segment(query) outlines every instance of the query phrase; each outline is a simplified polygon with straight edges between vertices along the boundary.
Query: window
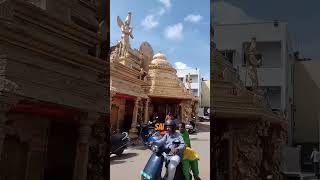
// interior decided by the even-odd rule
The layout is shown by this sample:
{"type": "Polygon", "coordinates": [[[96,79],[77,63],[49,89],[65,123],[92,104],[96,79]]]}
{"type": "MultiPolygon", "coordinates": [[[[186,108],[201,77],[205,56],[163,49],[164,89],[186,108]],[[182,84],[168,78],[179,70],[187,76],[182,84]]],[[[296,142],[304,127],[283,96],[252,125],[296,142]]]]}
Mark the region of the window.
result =
{"type": "Polygon", "coordinates": [[[192,89],[193,96],[198,96],[198,89],[192,89]]]}
{"type": "Polygon", "coordinates": [[[235,52],[234,50],[223,50],[219,52],[223,55],[223,56],[227,58],[228,61],[232,64],[233,64],[235,52]]]}
{"type": "MultiPolygon", "coordinates": [[[[279,41],[272,41],[268,42],[256,42],[257,53],[259,53],[256,56],[257,59],[261,59],[261,62],[260,67],[263,68],[280,68],[281,66],[281,42],[279,41]]],[[[249,42],[244,42],[242,46],[243,49],[242,50],[243,66],[246,66],[248,61],[247,52],[249,50],[250,44],[249,42]]]]}
{"type": "Polygon", "coordinates": [[[270,104],[272,109],[274,109],[274,111],[279,110],[281,106],[281,87],[279,86],[273,86],[268,87],[264,87],[266,95],[267,100],[270,104]]]}
{"type": "Polygon", "coordinates": [[[192,81],[192,83],[198,83],[198,75],[191,75],[192,81]]]}

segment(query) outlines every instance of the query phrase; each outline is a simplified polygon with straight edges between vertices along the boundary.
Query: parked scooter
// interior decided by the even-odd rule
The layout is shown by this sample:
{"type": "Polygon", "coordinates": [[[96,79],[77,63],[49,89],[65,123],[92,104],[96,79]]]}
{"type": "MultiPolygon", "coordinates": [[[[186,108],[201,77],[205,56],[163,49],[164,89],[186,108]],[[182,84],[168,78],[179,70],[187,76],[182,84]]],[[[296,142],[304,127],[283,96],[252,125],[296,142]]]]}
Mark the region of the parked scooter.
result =
{"type": "MultiPolygon", "coordinates": [[[[166,174],[163,178],[161,175],[163,164],[164,162],[165,164],[166,169],[169,163],[169,162],[165,160],[163,153],[166,153],[167,155],[171,155],[169,154],[171,150],[166,148],[163,146],[159,146],[155,144],[156,145],[152,145],[151,149],[153,153],[149,159],[145,167],[141,173],[141,180],[166,180],[168,172],[166,170],[166,174]]],[[[182,167],[182,163],[180,162],[176,169],[174,180],[185,180],[183,173],[182,167]]],[[[175,143],[177,147],[180,143],[181,142],[177,141],[173,143],[175,143]]],[[[190,175],[190,179],[192,179],[191,173],[190,175]]]]}
{"type": "Polygon", "coordinates": [[[113,135],[110,136],[111,147],[110,151],[110,155],[112,154],[121,155],[125,149],[126,149],[129,142],[128,132],[123,132],[121,133],[117,133],[113,135]]]}
{"type": "Polygon", "coordinates": [[[186,129],[190,135],[191,134],[196,133],[198,131],[196,127],[196,122],[195,124],[196,119],[194,116],[190,122],[189,123],[191,124],[186,124],[186,129]]]}
{"type": "Polygon", "coordinates": [[[148,145],[150,148],[150,142],[156,141],[156,140],[160,138],[160,136],[161,136],[159,132],[155,131],[154,126],[155,128],[156,119],[152,121],[148,121],[148,123],[139,123],[137,126],[138,132],[138,136],[141,137],[142,141],[143,141],[144,145],[148,145]]]}

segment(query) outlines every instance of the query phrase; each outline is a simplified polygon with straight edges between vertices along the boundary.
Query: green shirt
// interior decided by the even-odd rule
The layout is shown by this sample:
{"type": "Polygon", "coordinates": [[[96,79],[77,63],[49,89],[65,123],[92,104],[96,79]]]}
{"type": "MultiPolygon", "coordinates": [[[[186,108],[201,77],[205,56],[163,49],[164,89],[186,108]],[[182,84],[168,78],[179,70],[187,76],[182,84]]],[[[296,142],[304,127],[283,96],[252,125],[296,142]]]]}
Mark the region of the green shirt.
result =
{"type": "Polygon", "coordinates": [[[189,139],[189,134],[186,130],[181,134],[186,145],[186,146],[191,148],[190,137],[189,139]]]}

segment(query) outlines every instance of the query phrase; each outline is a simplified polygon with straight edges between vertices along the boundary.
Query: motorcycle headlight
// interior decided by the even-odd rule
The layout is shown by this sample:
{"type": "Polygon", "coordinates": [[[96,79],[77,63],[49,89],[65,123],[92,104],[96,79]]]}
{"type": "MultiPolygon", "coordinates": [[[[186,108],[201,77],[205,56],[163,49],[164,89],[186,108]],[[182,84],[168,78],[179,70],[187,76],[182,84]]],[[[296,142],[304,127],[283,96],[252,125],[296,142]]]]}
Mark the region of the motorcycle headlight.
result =
{"type": "Polygon", "coordinates": [[[151,176],[146,173],[142,171],[141,170],[141,174],[140,172],[141,176],[142,176],[148,180],[152,179],[151,178],[151,176]]]}
{"type": "Polygon", "coordinates": [[[159,151],[159,147],[155,145],[151,147],[151,150],[154,152],[158,152],[159,151]]]}

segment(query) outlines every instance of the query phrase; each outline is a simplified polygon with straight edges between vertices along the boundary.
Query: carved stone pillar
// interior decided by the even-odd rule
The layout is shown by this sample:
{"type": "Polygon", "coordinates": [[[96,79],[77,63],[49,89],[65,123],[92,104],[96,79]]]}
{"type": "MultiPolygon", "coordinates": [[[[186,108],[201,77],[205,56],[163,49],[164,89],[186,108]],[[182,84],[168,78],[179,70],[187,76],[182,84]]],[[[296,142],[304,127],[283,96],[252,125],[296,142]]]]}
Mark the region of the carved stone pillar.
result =
{"type": "Polygon", "coordinates": [[[119,108],[117,113],[119,114],[117,115],[118,119],[116,119],[117,132],[119,133],[120,131],[120,121],[123,121],[123,118],[121,118],[122,116],[121,117],[122,113],[122,109],[126,108],[124,106],[124,105],[121,104],[118,106],[119,108]]]}
{"type": "Polygon", "coordinates": [[[5,126],[6,121],[8,120],[5,112],[1,111],[0,112],[0,159],[1,161],[3,147],[4,141],[6,135],[5,130],[6,127],[5,126]]]}
{"type": "Polygon", "coordinates": [[[180,103],[180,109],[181,111],[180,112],[181,122],[185,122],[184,109],[184,104],[182,103],[180,103]]]}
{"type": "Polygon", "coordinates": [[[145,103],[144,116],[144,122],[146,123],[149,119],[149,105],[150,99],[148,99],[150,98],[146,99],[145,103]]]}
{"type": "MultiPolygon", "coordinates": [[[[4,140],[6,135],[6,121],[8,120],[7,113],[14,105],[16,105],[18,101],[17,94],[23,94],[21,90],[17,84],[7,79],[6,80],[7,71],[6,73],[7,67],[7,63],[8,59],[7,55],[0,54],[0,59],[0,93],[1,91],[0,100],[0,161],[1,159],[2,153],[4,140]]],[[[13,18],[12,9],[13,11],[12,1],[3,1],[1,2],[0,3],[0,21],[8,15],[12,16],[13,18]]]]}
{"type": "Polygon", "coordinates": [[[129,134],[130,138],[134,139],[138,137],[137,134],[137,128],[136,130],[137,121],[138,109],[140,98],[138,97],[135,101],[133,112],[133,117],[130,132],[129,130],[129,134]]]}
{"type": "MultiPolygon", "coordinates": [[[[28,156],[26,171],[26,180],[42,180],[44,175],[45,160],[47,144],[47,134],[50,121],[47,119],[39,118],[35,119],[38,120],[37,127],[32,133],[30,143],[29,149],[28,156]]],[[[22,134],[19,136],[23,136],[26,137],[26,136],[22,134]]]]}
{"type": "Polygon", "coordinates": [[[44,161],[44,148],[38,143],[42,143],[41,142],[37,142],[37,140],[36,140],[31,143],[30,149],[28,153],[28,157],[27,174],[27,180],[42,180],[43,178],[44,169],[42,168],[45,166],[44,161]]]}
{"type": "Polygon", "coordinates": [[[89,180],[94,180],[103,179],[103,180],[107,179],[106,175],[103,171],[107,168],[108,169],[110,168],[105,166],[109,165],[106,163],[107,157],[108,154],[109,156],[109,151],[107,151],[107,145],[105,140],[107,133],[106,135],[106,130],[105,121],[101,117],[98,122],[95,123],[92,127],[91,139],[90,143],[89,152],[88,171],[87,178],[89,180]]]}
{"type": "Polygon", "coordinates": [[[75,161],[73,177],[73,180],[86,180],[87,178],[88,155],[89,151],[89,140],[91,133],[91,127],[92,125],[98,117],[97,114],[89,114],[87,119],[81,119],[80,123],[79,132],[79,137],[77,145],[77,149],[75,161]]]}
{"type": "Polygon", "coordinates": [[[6,126],[6,122],[8,121],[7,112],[17,103],[17,99],[13,98],[12,99],[10,98],[7,99],[0,96],[0,161],[1,159],[2,153],[4,141],[6,136],[6,131],[7,127],[6,126]]]}
{"type": "MultiPolygon", "coordinates": [[[[115,117],[113,115],[112,112],[112,107],[115,103],[114,100],[115,102],[115,98],[113,97],[116,93],[116,91],[115,91],[111,89],[110,90],[109,106],[109,118],[110,116],[109,121],[108,123],[110,127],[112,130],[113,131],[116,129],[113,129],[115,119],[111,119],[115,117]]],[[[112,81],[111,79],[110,81],[112,81]]]]}
{"type": "Polygon", "coordinates": [[[111,106],[109,108],[111,113],[111,108],[114,100],[113,96],[117,93],[113,90],[110,90],[110,100],[109,98],[110,102],[109,106],[111,106]]]}

